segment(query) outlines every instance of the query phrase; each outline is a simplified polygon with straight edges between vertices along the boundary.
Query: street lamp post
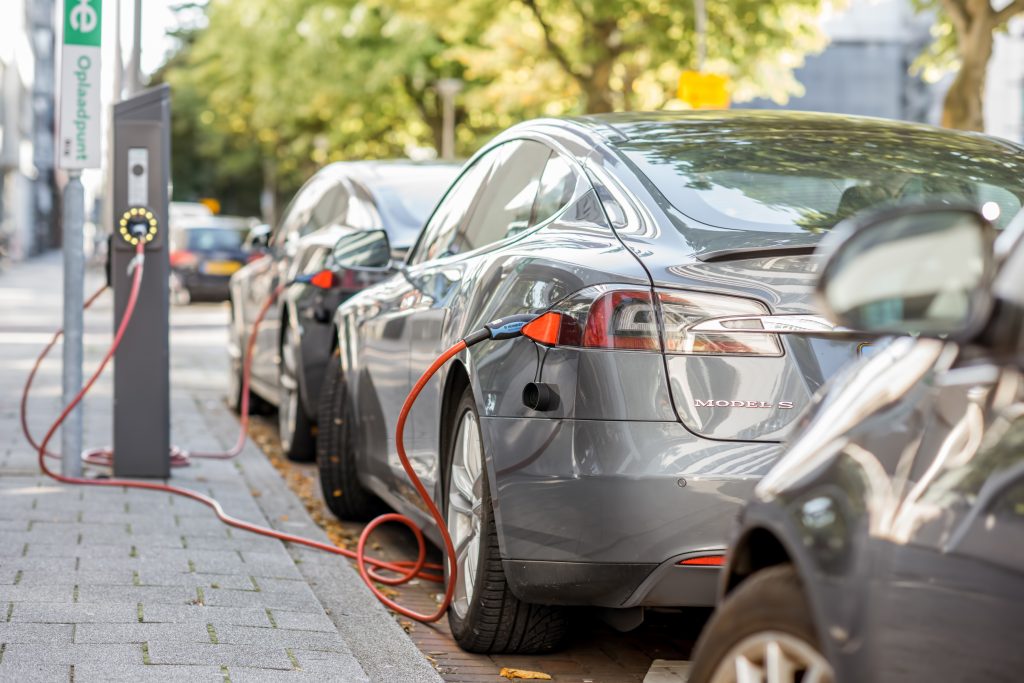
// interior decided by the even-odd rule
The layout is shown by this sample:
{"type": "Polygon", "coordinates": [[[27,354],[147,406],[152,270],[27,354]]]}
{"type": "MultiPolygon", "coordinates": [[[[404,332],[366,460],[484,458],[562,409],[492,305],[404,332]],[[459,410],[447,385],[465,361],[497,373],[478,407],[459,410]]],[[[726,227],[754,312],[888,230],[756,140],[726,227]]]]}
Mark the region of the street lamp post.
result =
{"type": "Polygon", "coordinates": [[[132,49],[129,62],[128,87],[128,93],[130,97],[137,94],[142,90],[141,73],[141,45],[142,23],[142,0],[134,0],[133,23],[133,36],[132,49]]]}
{"type": "Polygon", "coordinates": [[[445,160],[453,160],[455,156],[455,98],[463,88],[463,81],[455,78],[443,78],[438,81],[436,87],[441,100],[442,108],[442,131],[441,158],[445,160]]]}

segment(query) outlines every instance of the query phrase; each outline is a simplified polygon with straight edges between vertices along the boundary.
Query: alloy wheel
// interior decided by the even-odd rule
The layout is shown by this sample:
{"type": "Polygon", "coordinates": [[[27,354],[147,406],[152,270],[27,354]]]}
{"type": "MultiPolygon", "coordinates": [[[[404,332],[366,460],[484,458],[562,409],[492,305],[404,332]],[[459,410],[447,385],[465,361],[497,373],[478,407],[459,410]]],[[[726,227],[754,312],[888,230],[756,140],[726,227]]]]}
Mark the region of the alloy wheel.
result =
{"type": "Polygon", "coordinates": [[[459,421],[453,456],[447,514],[448,528],[455,549],[458,570],[452,604],[452,608],[460,618],[464,618],[473,598],[481,538],[483,497],[482,490],[482,445],[477,417],[471,410],[466,410],[459,421]]]}
{"type": "Polygon", "coordinates": [[[747,637],[732,648],[720,662],[711,679],[712,683],[830,683],[834,680],[832,667],[820,652],[812,645],[799,637],[779,631],[764,631],[747,637]]]}

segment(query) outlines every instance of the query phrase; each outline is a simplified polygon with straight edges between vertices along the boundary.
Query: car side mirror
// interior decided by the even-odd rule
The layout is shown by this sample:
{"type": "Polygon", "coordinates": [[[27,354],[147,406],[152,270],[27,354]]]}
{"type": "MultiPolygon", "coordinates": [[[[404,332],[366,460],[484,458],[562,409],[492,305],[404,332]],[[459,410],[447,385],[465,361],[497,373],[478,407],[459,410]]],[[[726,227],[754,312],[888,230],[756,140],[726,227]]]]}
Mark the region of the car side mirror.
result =
{"type": "Polygon", "coordinates": [[[385,271],[394,269],[391,246],[387,233],[383,230],[367,230],[348,234],[340,238],[333,248],[331,256],[331,264],[333,268],[339,270],[343,269],[369,271],[385,271]]]}
{"type": "Polygon", "coordinates": [[[975,336],[987,322],[992,308],[991,286],[994,275],[994,229],[990,222],[970,206],[931,202],[926,204],[897,206],[858,214],[836,227],[821,249],[828,255],[817,286],[820,308],[831,322],[845,328],[880,335],[911,334],[964,341],[975,336]]]}
{"type": "Polygon", "coordinates": [[[261,224],[251,228],[246,238],[244,250],[248,253],[246,260],[250,263],[266,256],[269,251],[269,244],[271,229],[269,225],[261,224]]]}

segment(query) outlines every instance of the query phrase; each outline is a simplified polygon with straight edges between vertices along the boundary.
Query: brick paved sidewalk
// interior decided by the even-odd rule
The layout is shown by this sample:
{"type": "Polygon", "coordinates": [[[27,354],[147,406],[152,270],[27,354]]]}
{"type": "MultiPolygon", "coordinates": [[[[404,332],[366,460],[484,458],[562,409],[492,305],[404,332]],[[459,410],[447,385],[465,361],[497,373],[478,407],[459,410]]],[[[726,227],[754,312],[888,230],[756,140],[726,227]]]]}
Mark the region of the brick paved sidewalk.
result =
{"type": "MultiPolygon", "coordinates": [[[[54,253],[0,272],[0,511],[0,681],[229,680],[435,681],[440,679],[392,617],[370,596],[347,561],[226,528],[201,504],[159,492],[61,486],[37,475],[35,456],[17,427],[20,389],[32,359],[60,319],[60,259],[54,253]]],[[[224,407],[226,310],[213,304],[172,310],[172,438],[191,450],[229,447],[237,435],[237,421],[224,407]]],[[[174,472],[172,482],[216,497],[231,515],[323,540],[327,539],[260,452],[249,443],[237,461],[200,461],[174,472]]],[[[38,380],[31,407],[37,439],[59,408],[60,347],[38,380]]],[[[107,445],[110,438],[110,377],[93,392],[85,409],[86,445],[107,445]]],[[[110,340],[110,296],[86,316],[86,357],[90,368],[110,340]]]]}

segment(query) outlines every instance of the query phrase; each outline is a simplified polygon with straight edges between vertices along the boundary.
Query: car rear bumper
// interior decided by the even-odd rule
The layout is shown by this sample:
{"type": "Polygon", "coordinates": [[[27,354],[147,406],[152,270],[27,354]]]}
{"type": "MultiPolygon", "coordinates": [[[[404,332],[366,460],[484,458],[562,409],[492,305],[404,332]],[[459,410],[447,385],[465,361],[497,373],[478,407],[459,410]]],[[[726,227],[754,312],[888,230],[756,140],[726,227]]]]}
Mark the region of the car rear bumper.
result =
{"type": "Polygon", "coordinates": [[[510,586],[521,599],[535,602],[623,607],[638,605],[713,605],[718,569],[702,567],[679,567],[678,560],[687,556],[723,552],[737,515],[756,483],[777,459],[781,446],[770,443],[712,441],[695,436],[678,423],[517,418],[481,418],[500,544],[510,586]]]}
{"type": "Polygon", "coordinates": [[[541,604],[586,605],[619,608],[636,607],[711,606],[715,604],[720,570],[715,567],[686,567],[678,565],[679,559],[674,558],[661,564],[645,564],[503,560],[503,568],[512,592],[526,602],[541,604]]]}

